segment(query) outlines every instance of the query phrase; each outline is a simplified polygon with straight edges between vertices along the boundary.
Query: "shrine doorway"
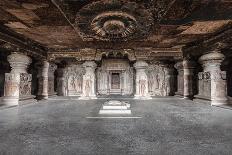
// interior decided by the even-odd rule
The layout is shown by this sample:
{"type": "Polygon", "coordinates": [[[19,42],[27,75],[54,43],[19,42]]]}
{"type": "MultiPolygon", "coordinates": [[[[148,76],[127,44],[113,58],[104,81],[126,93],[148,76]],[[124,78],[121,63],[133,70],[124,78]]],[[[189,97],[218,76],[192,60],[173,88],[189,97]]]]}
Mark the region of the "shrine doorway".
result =
{"type": "Polygon", "coordinates": [[[122,93],[121,80],[122,82],[121,78],[121,74],[120,71],[111,71],[109,75],[110,76],[109,80],[110,78],[110,83],[109,81],[110,87],[110,94],[120,94],[122,93]]]}
{"type": "Polygon", "coordinates": [[[133,95],[134,91],[134,70],[130,63],[128,59],[103,59],[96,72],[97,73],[96,78],[97,76],[97,91],[98,95],[118,95],[133,95]]]}

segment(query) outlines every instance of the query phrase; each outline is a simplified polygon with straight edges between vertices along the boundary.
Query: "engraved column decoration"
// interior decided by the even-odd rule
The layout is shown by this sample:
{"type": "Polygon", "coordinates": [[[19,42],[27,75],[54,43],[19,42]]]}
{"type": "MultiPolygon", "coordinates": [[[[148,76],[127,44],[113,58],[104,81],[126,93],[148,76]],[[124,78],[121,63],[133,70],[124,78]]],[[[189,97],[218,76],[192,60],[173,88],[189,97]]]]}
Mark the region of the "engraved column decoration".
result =
{"type": "Polygon", "coordinates": [[[82,93],[80,98],[78,99],[87,99],[85,100],[92,99],[96,99],[96,81],[95,70],[97,66],[95,62],[93,61],[85,61],[87,62],[83,63],[83,67],[85,68],[85,74],[83,76],[83,80],[82,93]]]}
{"type": "Polygon", "coordinates": [[[10,64],[11,68],[11,72],[5,74],[4,96],[3,103],[9,105],[18,105],[19,103],[20,96],[27,95],[31,95],[31,85],[30,80],[31,75],[27,73],[27,68],[28,66],[31,62],[31,58],[25,55],[16,53],[13,53],[7,57],[7,59],[10,64]],[[20,80],[25,81],[21,83],[20,80]],[[23,85],[27,87],[22,87],[23,85]]]}
{"type": "MultiPolygon", "coordinates": [[[[199,58],[199,62],[202,64],[203,68],[203,72],[201,73],[199,73],[199,78],[203,78],[210,82],[210,85],[207,85],[207,87],[199,87],[199,89],[204,89],[203,91],[208,91],[210,92],[208,98],[211,102],[211,105],[218,105],[227,104],[227,94],[226,77],[226,73],[225,71],[221,71],[220,67],[222,62],[225,58],[225,56],[219,51],[214,51],[210,53],[204,55],[199,58]]],[[[202,91],[198,91],[200,92],[198,93],[202,93],[202,91]]],[[[201,95],[203,94],[198,94],[201,95]]]]}
{"type": "Polygon", "coordinates": [[[136,86],[136,90],[135,99],[151,99],[150,95],[148,91],[148,78],[146,72],[145,72],[148,66],[148,64],[144,61],[137,61],[134,65],[134,66],[136,70],[136,83],[135,81],[136,86]]]}
{"type": "Polygon", "coordinates": [[[183,94],[184,98],[187,98],[192,99],[194,94],[193,87],[194,73],[195,65],[194,61],[189,60],[185,59],[184,58],[183,63],[184,74],[183,76],[184,90],[183,94]]]}

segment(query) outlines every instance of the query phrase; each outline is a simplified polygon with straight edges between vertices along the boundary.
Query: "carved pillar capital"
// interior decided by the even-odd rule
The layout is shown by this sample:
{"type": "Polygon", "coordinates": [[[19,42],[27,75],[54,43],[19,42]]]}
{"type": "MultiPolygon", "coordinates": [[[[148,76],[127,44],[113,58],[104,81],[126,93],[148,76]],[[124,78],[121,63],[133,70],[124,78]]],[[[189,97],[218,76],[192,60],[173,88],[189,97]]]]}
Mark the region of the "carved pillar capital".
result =
{"type": "Polygon", "coordinates": [[[221,53],[219,51],[216,51],[209,53],[201,56],[199,59],[199,63],[202,64],[203,68],[205,72],[215,70],[220,70],[220,67],[222,62],[225,58],[225,56],[221,53]]]}
{"type": "Polygon", "coordinates": [[[139,60],[141,61],[136,61],[136,64],[135,62],[133,66],[136,68],[134,69],[146,69],[148,66],[148,64],[144,61],[139,60]]]}
{"type": "Polygon", "coordinates": [[[196,64],[195,61],[186,59],[184,59],[183,62],[183,69],[195,69],[196,68],[196,64]]]}
{"type": "Polygon", "coordinates": [[[50,63],[49,68],[49,73],[54,74],[55,70],[57,69],[57,65],[53,63],[50,63]]]}
{"type": "Polygon", "coordinates": [[[12,71],[11,69],[11,73],[27,73],[27,68],[28,66],[31,62],[32,61],[31,58],[25,55],[17,53],[14,53],[10,55],[7,58],[7,59],[10,64],[12,71]]]}

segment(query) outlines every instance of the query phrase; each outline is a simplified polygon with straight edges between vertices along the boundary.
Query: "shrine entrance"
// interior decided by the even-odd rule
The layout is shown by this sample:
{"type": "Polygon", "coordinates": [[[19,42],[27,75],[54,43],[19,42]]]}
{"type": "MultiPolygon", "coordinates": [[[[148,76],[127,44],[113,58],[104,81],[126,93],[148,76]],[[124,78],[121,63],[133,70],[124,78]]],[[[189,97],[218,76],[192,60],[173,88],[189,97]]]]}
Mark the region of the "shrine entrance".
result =
{"type": "Polygon", "coordinates": [[[134,83],[134,68],[130,66],[129,61],[128,59],[103,59],[101,64],[102,65],[97,68],[97,91],[99,95],[110,95],[114,94],[121,95],[133,95],[134,83]]]}
{"type": "Polygon", "coordinates": [[[110,86],[110,94],[121,94],[122,90],[121,89],[121,73],[118,71],[112,71],[110,74],[110,84],[109,82],[110,86]]]}

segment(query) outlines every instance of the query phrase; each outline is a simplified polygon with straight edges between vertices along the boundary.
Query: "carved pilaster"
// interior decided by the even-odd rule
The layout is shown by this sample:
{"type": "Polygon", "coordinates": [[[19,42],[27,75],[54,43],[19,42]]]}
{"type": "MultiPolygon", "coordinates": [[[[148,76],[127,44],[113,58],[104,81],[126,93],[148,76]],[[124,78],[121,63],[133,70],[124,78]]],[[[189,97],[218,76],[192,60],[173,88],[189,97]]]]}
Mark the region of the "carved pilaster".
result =
{"type": "Polygon", "coordinates": [[[82,92],[81,97],[78,99],[96,99],[96,81],[95,70],[97,66],[95,62],[93,61],[86,61],[83,65],[83,66],[85,70],[85,74],[83,75],[83,79],[82,92]]]}

